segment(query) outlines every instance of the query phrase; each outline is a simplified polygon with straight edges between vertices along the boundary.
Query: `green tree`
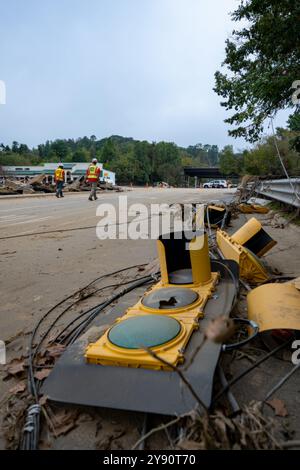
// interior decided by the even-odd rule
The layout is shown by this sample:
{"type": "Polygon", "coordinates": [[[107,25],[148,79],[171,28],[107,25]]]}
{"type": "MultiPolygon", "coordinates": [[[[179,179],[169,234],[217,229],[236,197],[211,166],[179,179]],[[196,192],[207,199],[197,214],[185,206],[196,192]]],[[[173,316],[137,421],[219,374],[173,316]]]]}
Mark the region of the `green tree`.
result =
{"type": "Polygon", "coordinates": [[[66,141],[59,139],[52,143],[51,149],[56,158],[57,158],[61,161],[66,161],[66,160],[68,153],[68,147],[66,141]]]}
{"type": "Polygon", "coordinates": [[[127,154],[121,155],[115,160],[110,164],[110,169],[116,173],[116,177],[118,182],[126,184],[133,182],[135,182],[136,170],[135,166],[135,162],[131,154],[127,154]]]}
{"type": "Polygon", "coordinates": [[[226,175],[236,174],[239,175],[243,172],[243,163],[244,158],[243,154],[237,153],[239,154],[235,154],[232,146],[227,144],[221,152],[220,157],[220,171],[226,175]]]}
{"type": "Polygon", "coordinates": [[[14,153],[18,153],[19,149],[19,145],[17,141],[13,141],[12,144],[12,152],[14,153]]]}
{"type": "Polygon", "coordinates": [[[110,138],[108,139],[106,139],[106,141],[102,149],[101,154],[101,159],[104,164],[111,162],[117,158],[117,150],[115,145],[112,139],[110,138]]]}
{"type": "Polygon", "coordinates": [[[25,154],[30,153],[28,146],[25,144],[20,144],[18,151],[18,153],[22,155],[25,154]]]}
{"type": "Polygon", "coordinates": [[[89,162],[90,160],[90,156],[89,152],[85,149],[79,149],[75,151],[72,156],[72,162],[89,162]]]}
{"type": "Polygon", "coordinates": [[[232,14],[233,21],[246,23],[245,27],[239,30],[234,30],[231,39],[226,40],[226,57],[223,63],[229,73],[222,73],[218,70],[215,74],[215,92],[224,99],[220,104],[228,110],[233,110],[233,114],[224,121],[234,126],[228,134],[235,137],[244,137],[251,142],[257,141],[263,130],[264,120],[269,116],[286,107],[293,107],[291,89],[293,82],[300,78],[300,30],[299,26],[300,8],[300,0],[241,0],[239,7],[232,14]]]}
{"type": "Polygon", "coordinates": [[[179,150],[177,146],[173,143],[160,142],[155,146],[154,169],[154,174],[157,178],[155,179],[158,181],[164,181],[172,185],[179,183],[182,171],[179,150]]]}
{"type": "Polygon", "coordinates": [[[291,148],[295,150],[299,153],[300,153],[300,112],[296,112],[290,116],[288,120],[288,127],[289,129],[292,133],[290,142],[291,146],[291,148]]]}
{"type": "MultiPolygon", "coordinates": [[[[259,143],[255,145],[253,149],[244,152],[244,172],[249,174],[269,176],[269,177],[278,176],[284,176],[284,174],[280,162],[276,153],[273,137],[264,137],[259,143]]],[[[300,168],[300,157],[295,150],[291,149],[290,141],[291,139],[291,132],[282,128],[278,128],[276,131],[277,144],[285,166],[287,168],[289,175],[295,175],[299,174],[300,168]]]]}

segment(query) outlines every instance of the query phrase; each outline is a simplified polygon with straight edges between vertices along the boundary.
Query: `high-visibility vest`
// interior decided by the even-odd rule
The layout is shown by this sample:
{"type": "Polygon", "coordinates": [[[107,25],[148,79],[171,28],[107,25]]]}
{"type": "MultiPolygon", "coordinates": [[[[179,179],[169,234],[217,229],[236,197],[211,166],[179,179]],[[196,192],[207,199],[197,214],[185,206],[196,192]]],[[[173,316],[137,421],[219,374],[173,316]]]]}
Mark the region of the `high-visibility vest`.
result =
{"type": "Polygon", "coordinates": [[[98,170],[97,165],[90,165],[88,168],[88,178],[89,180],[93,180],[97,181],[98,179],[97,168],[98,170]]]}
{"type": "Polygon", "coordinates": [[[60,168],[57,168],[55,171],[55,180],[58,181],[64,181],[64,170],[60,168]]]}

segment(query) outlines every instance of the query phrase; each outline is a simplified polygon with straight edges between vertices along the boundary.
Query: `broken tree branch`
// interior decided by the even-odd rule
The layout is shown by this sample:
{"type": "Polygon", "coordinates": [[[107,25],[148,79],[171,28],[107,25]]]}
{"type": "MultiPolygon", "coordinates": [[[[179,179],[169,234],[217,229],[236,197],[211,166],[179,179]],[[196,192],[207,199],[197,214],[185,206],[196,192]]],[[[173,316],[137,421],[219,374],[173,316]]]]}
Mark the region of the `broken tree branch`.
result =
{"type": "Polygon", "coordinates": [[[208,413],[208,409],[204,403],[202,401],[194,389],[181,370],[177,367],[167,361],[159,356],[150,349],[145,347],[145,351],[149,354],[154,358],[159,361],[163,364],[170,368],[179,375],[184,384],[187,386],[193,396],[196,400],[199,405],[204,409],[206,413],[208,413]]]}

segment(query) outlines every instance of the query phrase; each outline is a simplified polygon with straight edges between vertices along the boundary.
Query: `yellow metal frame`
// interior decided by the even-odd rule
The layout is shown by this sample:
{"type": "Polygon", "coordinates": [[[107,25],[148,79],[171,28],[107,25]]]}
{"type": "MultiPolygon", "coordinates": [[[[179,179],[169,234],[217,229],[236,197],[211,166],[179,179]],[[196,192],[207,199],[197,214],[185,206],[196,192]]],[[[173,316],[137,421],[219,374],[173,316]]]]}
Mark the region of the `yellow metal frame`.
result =
{"type": "Polygon", "coordinates": [[[285,329],[300,330],[300,292],[294,285],[286,283],[270,283],[265,285],[257,287],[250,292],[247,297],[248,311],[248,315],[249,319],[255,321],[259,326],[259,331],[261,332],[274,329],[285,329]]]}
{"type": "Polygon", "coordinates": [[[262,228],[261,223],[254,217],[250,219],[240,228],[231,236],[232,240],[240,244],[241,245],[243,245],[259,232],[262,228]]]}
{"type": "MultiPolygon", "coordinates": [[[[218,212],[222,212],[224,217],[225,211],[226,213],[226,208],[221,206],[211,205],[210,204],[206,210],[214,210],[218,212]]],[[[218,225],[211,222],[210,221],[210,226],[213,228],[217,228],[218,226],[218,225]]],[[[209,223],[204,224],[207,226],[208,224],[209,223]]]]}
{"type": "Polygon", "coordinates": [[[265,214],[269,212],[269,208],[268,207],[259,205],[242,203],[238,205],[238,209],[243,213],[258,213],[265,214]]]}
{"type": "MultiPolygon", "coordinates": [[[[178,336],[171,341],[162,345],[151,349],[172,365],[176,365],[184,360],[183,353],[194,330],[199,328],[199,321],[203,316],[204,306],[213,293],[219,277],[219,273],[212,273],[210,283],[202,286],[186,285],[183,287],[193,289],[198,295],[198,299],[193,303],[186,307],[174,309],[152,309],[143,305],[141,300],[134,306],[129,308],[124,316],[117,319],[113,326],[118,323],[134,317],[148,314],[157,315],[165,315],[178,321],[181,326],[181,331],[178,336]]],[[[142,349],[137,349],[133,350],[117,347],[111,343],[108,336],[111,328],[109,328],[99,340],[89,345],[86,350],[85,357],[88,363],[130,367],[139,367],[155,369],[169,369],[164,365],[142,349]]],[[[169,284],[164,285],[159,281],[148,293],[164,287],[175,287],[169,284]]]]}
{"type": "MultiPolygon", "coordinates": [[[[167,370],[169,368],[142,349],[125,349],[112,344],[108,337],[110,328],[99,341],[89,346],[85,356],[88,363],[115,366],[131,367],[138,368],[163,369],[167,370]]],[[[182,319],[170,315],[168,316],[180,321],[181,329],[177,337],[170,341],[164,344],[151,349],[171,364],[175,365],[182,362],[184,358],[183,353],[184,346],[188,341],[195,328],[198,328],[198,324],[192,320],[182,319]]],[[[126,314],[123,318],[119,319],[116,323],[122,322],[133,316],[126,314]]]]}
{"type": "Polygon", "coordinates": [[[130,318],[147,315],[165,315],[178,321],[181,326],[181,330],[177,337],[167,343],[151,348],[156,353],[170,364],[174,366],[184,361],[183,353],[194,330],[199,328],[199,320],[203,317],[205,304],[212,295],[216,287],[219,277],[219,273],[211,273],[207,238],[206,234],[196,238],[189,243],[189,248],[194,284],[176,286],[169,283],[168,276],[165,250],[162,242],[158,240],[158,249],[161,266],[161,281],[151,288],[144,296],[162,288],[175,288],[182,287],[193,290],[198,296],[197,300],[188,306],[174,309],[153,309],[144,305],[141,300],[127,310],[124,316],[117,319],[114,325],[106,331],[102,337],[94,343],[88,345],[85,355],[87,363],[138,368],[140,367],[154,369],[170,369],[165,364],[154,358],[146,351],[142,349],[129,349],[116,346],[109,339],[109,332],[113,326],[130,318]]]}
{"type": "MultiPolygon", "coordinates": [[[[212,277],[211,274],[211,270],[209,254],[208,240],[206,233],[196,237],[188,243],[192,272],[193,284],[184,287],[190,287],[194,285],[204,285],[211,282],[212,277]]],[[[163,286],[171,285],[169,283],[169,279],[166,255],[165,248],[163,242],[157,239],[157,247],[160,266],[161,274],[161,281],[163,286]]],[[[173,256],[177,256],[175,252],[173,256]]]]}
{"type": "Polygon", "coordinates": [[[268,238],[268,243],[266,243],[264,247],[259,250],[260,251],[255,252],[257,256],[261,257],[273,247],[278,243],[274,240],[267,234],[263,230],[261,223],[254,217],[250,218],[245,224],[232,235],[231,234],[231,239],[235,242],[243,246],[252,238],[256,235],[262,230],[268,238]]]}
{"type": "MultiPolygon", "coordinates": [[[[226,209],[226,208],[221,206],[213,205],[212,204],[202,208],[198,209],[194,215],[193,218],[193,224],[194,224],[199,228],[203,228],[208,225],[207,222],[204,222],[205,216],[207,209],[225,213],[226,209]]],[[[213,228],[218,228],[217,224],[212,224],[214,223],[210,222],[210,226],[213,228]]]]}
{"type": "Polygon", "coordinates": [[[216,239],[218,247],[222,253],[225,258],[236,261],[239,265],[240,271],[240,277],[245,280],[252,284],[257,284],[266,281],[269,277],[267,271],[257,258],[248,250],[238,243],[230,236],[224,231],[218,230],[216,239]]]}

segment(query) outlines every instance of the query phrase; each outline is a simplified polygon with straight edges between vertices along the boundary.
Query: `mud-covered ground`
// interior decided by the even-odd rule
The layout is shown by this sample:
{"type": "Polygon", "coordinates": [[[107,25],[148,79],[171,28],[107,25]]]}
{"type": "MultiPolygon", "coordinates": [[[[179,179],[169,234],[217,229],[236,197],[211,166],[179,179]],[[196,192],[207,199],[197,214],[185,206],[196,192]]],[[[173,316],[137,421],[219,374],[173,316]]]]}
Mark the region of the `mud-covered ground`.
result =
{"type": "MultiPolygon", "coordinates": [[[[1,420],[6,417],[1,426],[0,448],[16,447],[18,432],[26,403],[25,377],[29,335],[36,322],[50,307],[101,275],[129,266],[150,263],[156,258],[156,248],[154,240],[98,240],[94,228],[0,240],[1,311],[0,322],[0,338],[7,344],[7,363],[15,359],[16,373],[11,375],[1,366],[0,398],[1,406],[1,420]]],[[[144,414],[109,410],[51,406],[43,417],[44,423],[40,448],[71,449],[130,449],[140,437],[144,422],[144,414]]],[[[95,226],[99,219],[96,215],[96,208],[86,198],[86,194],[75,194],[58,201],[51,197],[0,201],[1,238],[19,234],[95,226]]],[[[300,228],[292,224],[282,228],[269,215],[254,215],[262,221],[265,229],[278,243],[265,257],[271,272],[293,277],[299,276],[300,256],[300,228]]],[[[236,384],[233,388],[234,395],[241,406],[253,400],[260,401],[278,380],[291,369],[291,350],[268,360],[236,384]]],[[[265,414],[277,420],[279,427],[278,435],[284,439],[300,439],[300,383],[299,374],[295,373],[274,396],[280,400],[281,416],[276,416],[273,406],[265,405],[263,409],[265,414]]],[[[122,193],[128,195],[131,202],[155,203],[204,202],[213,199],[232,199],[233,190],[147,189],[122,193]]],[[[258,339],[249,346],[234,355],[233,361],[225,354],[222,359],[227,378],[234,376],[268,351],[266,344],[258,339]]],[[[172,447],[175,443],[172,429],[156,433],[147,440],[146,446],[153,449],[172,447]]],[[[72,310],[67,318],[58,324],[59,328],[76,313],[93,305],[114,291],[110,289],[83,301],[72,310]]],[[[99,285],[116,284],[143,274],[144,270],[136,268],[119,274],[99,285]]],[[[234,231],[253,215],[240,214],[237,218],[233,219],[229,231],[234,231]]],[[[149,416],[146,430],[168,421],[168,417],[149,416]]],[[[245,315],[245,293],[241,292],[237,315],[245,315]]],[[[118,195],[105,194],[102,201],[117,204],[118,195]]]]}

